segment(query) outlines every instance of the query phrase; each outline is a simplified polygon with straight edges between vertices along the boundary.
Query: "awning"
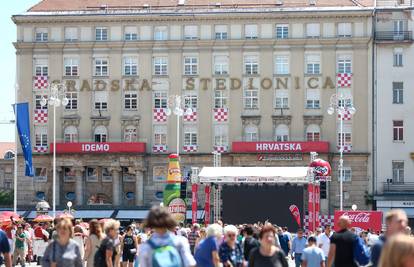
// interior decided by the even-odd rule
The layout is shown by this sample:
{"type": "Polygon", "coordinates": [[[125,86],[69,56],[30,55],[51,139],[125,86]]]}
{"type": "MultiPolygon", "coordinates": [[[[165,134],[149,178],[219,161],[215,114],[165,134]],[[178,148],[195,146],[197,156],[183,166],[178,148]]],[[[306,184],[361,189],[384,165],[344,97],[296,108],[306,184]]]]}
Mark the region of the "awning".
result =
{"type": "Polygon", "coordinates": [[[308,167],[204,167],[199,174],[199,179],[201,183],[220,183],[224,184],[229,183],[279,183],[309,183],[308,174],[308,167]]]}
{"type": "MultiPolygon", "coordinates": [[[[76,210],[73,215],[77,219],[90,219],[95,218],[99,219],[104,218],[110,218],[114,211],[115,210],[76,210]]],[[[30,211],[30,212],[26,218],[27,219],[33,219],[36,217],[37,213],[36,211],[30,211]]],[[[62,213],[64,211],[60,210],[56,210],[56,214],[62,213]]],[[[52,211],[48,211],[48,215],[53,216],[53,212],[52,211]]]]}
{"type": "MultiPolygon", "coordinates": [[[[148,214],[149,210],[119,210],[117,214],[116,219],[123,220],[137,219],[142,220],[146,218],[148,214]]],[[[203,219],[204,217],[204,210],[198,210],[197,213],[197,219],[203,219]]],[[[187,219],[191,219],[192,217],[192,212],[191,210],[187,210],[186,215],[187,219]]]]}

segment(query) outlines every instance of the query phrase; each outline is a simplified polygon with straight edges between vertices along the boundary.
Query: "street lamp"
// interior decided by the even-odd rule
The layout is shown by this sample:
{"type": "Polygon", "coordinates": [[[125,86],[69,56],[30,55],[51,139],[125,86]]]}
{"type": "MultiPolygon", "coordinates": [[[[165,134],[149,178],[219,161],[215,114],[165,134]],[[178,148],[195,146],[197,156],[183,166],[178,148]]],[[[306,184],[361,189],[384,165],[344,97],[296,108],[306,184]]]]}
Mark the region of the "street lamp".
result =
{"type": "Polygon", "coordinates": [[[177,116],[177,145],[176,154],[179,155],[179,143],[180,139],[179,132],[180,117],[184,116],[185,115],[191,115],[193,111],[191,108],[185,108],[185,105],[182,104],[182,96],[176,95],[171,95],[168,102],[168,107],[166,108],[165,113],[167,116],[171,116],[173,114],[177,116]]]}
{"type": "Polygon", "coordinates": [[[339,145],[340,159],[339,163],[340,181],[340,210],[343,211],[343,156],[344,146],[343,125],[343,121],[346,114],[354,115],[356,112],[356,110],[352,103],[346,103],[347,98],[342,95],[335,94],[331,96],[329,108],[327,109],[327,113],[330,115],[337,113],[337,117],[340,121],[340,132],[339,145]],[[343,102],[340,105],[339,101],[343,102]]]}
{"type": "Polygon", "coordinates": [[[56,215],[56,107],[62,106],[66,106],[69,102],[66,96],[66,86],[62,83],[52,83],[49,87],[49,93],[48,98],[42,98],[40,102],[41,106],[45,106],[49,104],[49,105],[53,107],[53,182],[52,180],[53,202],[52,207],[53,213],[53,217],[57,216],[56,215]]]}
{"type": "Polygon", "coordinates": [[[71,208],[73,204],[71,201],[68,201],[67,204],[69,215],[71,212],[71,208]]]}

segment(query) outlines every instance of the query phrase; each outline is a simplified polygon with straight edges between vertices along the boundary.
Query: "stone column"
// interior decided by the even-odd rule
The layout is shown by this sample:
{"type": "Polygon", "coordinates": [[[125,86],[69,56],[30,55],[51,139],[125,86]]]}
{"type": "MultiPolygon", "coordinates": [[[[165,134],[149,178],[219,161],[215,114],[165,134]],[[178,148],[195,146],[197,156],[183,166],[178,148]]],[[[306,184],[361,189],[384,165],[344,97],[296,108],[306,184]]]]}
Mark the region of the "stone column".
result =
{"type": "Polygon", "coordinates": [[[144,195],[143,171],[138,169],[134,172],[136,173],[135,190],[135,205],[138,206],[143,206],[144,204],[144,195]]]}
{"type": "MultiPolygon", "coordinates": [[[[61,167],[56,167],[56,206],[59,206],[61,204],[60,201],[60,196],[61,190],[60,186],[61,176],[63,168],[61,167]]],[[[53,173],[53,170],[52,171],[53,173]]]]}
{"type": "Polygon", "coordinates": [[[84,191],[83,184],[84,180],[83,175],[85,167],[73,167],[76,177],[75,191],[76,197],[76,205],[79,206],[80,206],[84,204],[84,197],[83,199],[84,194],[83,189],[84,191]]]}
{"type": "Polygon", "coordinates": [[[118,206],[121,204],[120,201],[121,197],[120,182],[120,176],[121,168],[119,167],[113,167],[109,168],[109,170],[111,172],[112,176],[112,180],[113,190],[112,189],[113,194],[112,199],[113,197],[113,206],[118,206]]]}

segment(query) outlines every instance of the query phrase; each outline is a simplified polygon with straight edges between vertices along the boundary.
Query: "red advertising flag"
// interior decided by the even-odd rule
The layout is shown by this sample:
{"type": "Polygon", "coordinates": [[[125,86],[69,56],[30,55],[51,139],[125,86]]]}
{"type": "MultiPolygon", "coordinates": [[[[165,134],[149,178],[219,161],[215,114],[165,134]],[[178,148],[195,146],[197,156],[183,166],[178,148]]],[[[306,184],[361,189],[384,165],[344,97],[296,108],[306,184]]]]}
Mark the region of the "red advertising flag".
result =
{"type": "Polygon", "coordinates": [[[197,200],[198,184],[192,184],[192,222],[193,224],[197,223],[197,200]]]}
{"type": "Polygon", "coordinates": [[[295,205],[291,205],[289,208],[290,211],[292,215],[295,219],[299,227],[301,227],[301,222],[300,213],[298,207],[295,205]]]}
{"type": "Polygon", "coordinates": [[[320,225],[320,221],[319,217],[320,211],[320,186],[318,185],[314,185],[314,200],[315,210],[314,214],[315,228],[318,228],[320,225]]]}
{"type": "Polygon", "coordinates": [[[308,184],[308,226],[309,224],[308,230],[310,231],[314,231],[314,192],[314,185],[312,184],[308,184]]]}
{"type": "Polygon", "coordinates": [[[334,216],[335,227],[335,231],[336,231],[340,230],[337,228],[337,223],[339,219],[342,215],[345,215],[349,217],[351,221],[351,227],[360,228],[356,230],[358,231],[372,229],[375,231],[381,231],[382,229],[382,212],[380,211],[335,211],[334,216]]]}
{"type": "Polygon", "coordinates": [[[210,221],[210,192],[211,188],[208,184],[205,188],[205,224],[206,226],[209,225],[210,221]]]}

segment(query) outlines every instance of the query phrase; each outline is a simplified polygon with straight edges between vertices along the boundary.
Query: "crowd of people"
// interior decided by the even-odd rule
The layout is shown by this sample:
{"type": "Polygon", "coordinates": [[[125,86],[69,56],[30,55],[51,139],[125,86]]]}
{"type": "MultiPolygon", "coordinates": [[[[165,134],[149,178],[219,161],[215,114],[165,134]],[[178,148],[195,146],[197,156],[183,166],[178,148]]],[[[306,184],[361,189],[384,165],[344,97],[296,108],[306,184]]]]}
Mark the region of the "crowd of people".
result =
{"type": "Polygon", "coordinates": [[[352,267],[356,266],[391,267],[414,267],[414,239],[408,226],[408,220],[404,210],[392,210],[385,215],[386,230],[382,233],[375,233],[369,230],[358,233],[351,227],[349,218],[343,215],[337,223],[335,233],[329,224],[313,232],[305,232],[302,228],[291,234],[286,227],[280,227],[269,222],[241,225],[226,225],[219,221],[206,227],[195,224],[185,226],[177,223],[164,207],[155,207],[150,210],[147,218],[143,224],[132,224],[124,228],[120,226],[120,222],[112,219],[101,221],[93,220],[88,223],[66,219],[55,220],[53,224],[46,223],[33,225],[21,222],[12,225],[11,230],[6,232],[0,230],[0,254],[6,267],[13,266],[19,263],[24,267],[27,261],[36,261],[43,266],[72,267],[111,267],[115,266],[132,267],[176,267],[181,266],[218,267],[287,267],[292,259],[296,267],[352,267]]]}

